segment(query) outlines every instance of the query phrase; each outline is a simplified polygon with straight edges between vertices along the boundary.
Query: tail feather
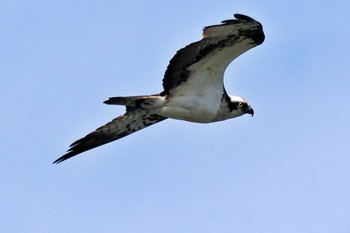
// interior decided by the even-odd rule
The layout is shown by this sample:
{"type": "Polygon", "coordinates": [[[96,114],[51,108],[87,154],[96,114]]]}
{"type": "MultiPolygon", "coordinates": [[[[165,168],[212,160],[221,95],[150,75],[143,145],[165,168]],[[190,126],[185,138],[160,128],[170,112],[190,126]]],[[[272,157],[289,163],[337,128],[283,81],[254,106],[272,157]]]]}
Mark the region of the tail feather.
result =
{"type": "Polygon", "coordinates": [[[127,97],[110,97],[108,100],[104,101],[105,104],[114,105],[134,106],[136,101],[144,98],[148,96],[129,96],[127,97]]]}
{"type": "Polygon", "coordinates": [[[124,114],[114,119],[110,122],[105,125],[100,127],[87,135],[71,144],[69,149],[66,154],[65,154],[53,162],[57,164],[74,156],[86,151],[110,142],[119,139],[135,132],[149,126],[164,120],[167,118],[158,115],[150,111],[139,109],[133,111],[129,111],[124,114]]]}
{"type": "Polygon", "coordinates": [[[149,95],[137,96],[116,97],[110,97],[108,100],[104,101],[105,104],[114,105],[134,106],[136,106],[138,102],[147,100],[158,99],[160,96],[157,94],[153,95],[149,95]]]}

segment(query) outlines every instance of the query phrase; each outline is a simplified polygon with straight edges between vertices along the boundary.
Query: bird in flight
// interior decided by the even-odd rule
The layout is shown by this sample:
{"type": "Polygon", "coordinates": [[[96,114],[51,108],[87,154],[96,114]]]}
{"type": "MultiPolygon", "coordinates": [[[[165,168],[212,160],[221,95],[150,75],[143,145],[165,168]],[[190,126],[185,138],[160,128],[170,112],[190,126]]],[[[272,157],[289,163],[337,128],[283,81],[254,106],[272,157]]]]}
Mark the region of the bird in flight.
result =
{"type": "Polygon", "coordinates": [[[169,118],[200,123],[211,123],[241,116],[245,114],[254,114],[252,107],[241,97],[228,95],[225,89],[223,79],[225,70],[230,63],[241,54],[254,47],[263,43],[265,37],[262,25],[252,18],[241,14],[234,14],[235,19],[224,20],[221,24],[204,27],[201,41],[194,42],[179,50],[170,61],[163,79],[163,91],[158,94],[121,97],[112,97],[105,101],[104,104],[126,106],[126,112],[122,115],[71,144],[68,152],[53,162],[59,163],[83,152],[124,137],[135,132],[169,118]]]}

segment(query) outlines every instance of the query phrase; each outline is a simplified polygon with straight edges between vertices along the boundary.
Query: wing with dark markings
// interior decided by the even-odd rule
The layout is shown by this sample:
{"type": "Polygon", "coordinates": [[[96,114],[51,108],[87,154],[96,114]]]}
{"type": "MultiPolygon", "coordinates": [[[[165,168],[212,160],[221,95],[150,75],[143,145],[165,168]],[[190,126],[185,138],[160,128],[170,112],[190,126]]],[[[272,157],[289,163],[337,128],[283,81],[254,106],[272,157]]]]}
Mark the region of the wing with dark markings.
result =
{"type": "Polygon", "coordinates": [[[87,135],[71,144],[69,149],[66,154],[54,161],[56,164],[68,159],[74,156],[83,152],[94,148],[126,136],[144,128],[159,122],[166,119],[166,118],[160,116],[149,111],[139,109],[127,112],[123,115],[116,118],[110,122],[87,135]]]}
{"type": "MultiPolygon", "coordinates": [[[[218,74],[223,73],[229,63],[234,59],[246,51],[260,44],[264,41],[264,35],[261,24],[257,21],[245,15],[235,14],[235,19],[233,19],[222,21],[222,24],[208,26],[203,29],[203,36],[202,40],[192,43],[185,47],[179,50],[171,60],[164,75],[163,84],[164,91],[161,93],[164,95],[171,93],[172,89],[180,85],[188,80],[193,72],[197,70],[214,69],[218,69],[218,74]]],[[[206,82],[206,80],[199,80],[193,82],[195,86],[197,82],[206,82]]],[[[219,74],[217,78],[222,79],[219,74]]],[[[194,78],[201,78],[198,76],[194,76],[194,78]]],[[[218,82],[223,82],[222,80],[218,80],[218,82]]]]}

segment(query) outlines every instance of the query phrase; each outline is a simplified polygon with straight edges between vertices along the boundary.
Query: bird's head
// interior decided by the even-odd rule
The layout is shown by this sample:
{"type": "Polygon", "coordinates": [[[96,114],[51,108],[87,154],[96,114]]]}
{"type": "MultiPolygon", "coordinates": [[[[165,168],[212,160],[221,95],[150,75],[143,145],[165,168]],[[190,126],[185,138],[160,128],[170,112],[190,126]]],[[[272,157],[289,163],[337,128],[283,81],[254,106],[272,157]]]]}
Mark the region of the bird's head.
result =
{"type": "Polygon", "coordinates": [[[254,114],[254,111],[247,101],[240,97],[236,96],[229,96],[230,99],[229,104],[229,108],[231,116],[232,117],[237,117],[246,114],[246,113],[251,114],[252,118],[254,114]]]}

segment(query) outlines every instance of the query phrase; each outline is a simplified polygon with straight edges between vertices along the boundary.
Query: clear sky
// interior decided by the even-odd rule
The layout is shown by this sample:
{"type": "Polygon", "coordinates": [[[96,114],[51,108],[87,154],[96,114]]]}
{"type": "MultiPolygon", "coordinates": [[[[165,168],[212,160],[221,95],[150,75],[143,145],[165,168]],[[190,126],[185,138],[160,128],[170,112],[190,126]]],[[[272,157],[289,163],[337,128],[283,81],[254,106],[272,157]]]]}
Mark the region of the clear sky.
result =
{"type": "Polygon", "coordinates": [[[14,232],[57,233],[70,232],[141,233],[212,233],[346,233],[350,232],[350,125],[349,121],[350,107],[350,28],[349,1],[312,0],[308,1],[206,1],[66,1],[26,1],[2,1],[0,12],[1,137],[0,184],[0,232],[14,232]],[[251,103],[255,111],[255,117],[246,116],[213,124],[198,124],[172,120],[165,121],[120,140],[84,153],[58,165],[51,164],[68,149],[69,144],[122,113],[125,108],[103,105],[103,101],[112,96],[151,94],[162,91],[161,81],[168,62],[178,49],[201,38],[201,28],[233,17],[234,12],[246,14],[263,23],[266,38],[265,43],[249,51],[232,63],[225,75],[226,88],[229,94],[242,96],[251,103]]]}

